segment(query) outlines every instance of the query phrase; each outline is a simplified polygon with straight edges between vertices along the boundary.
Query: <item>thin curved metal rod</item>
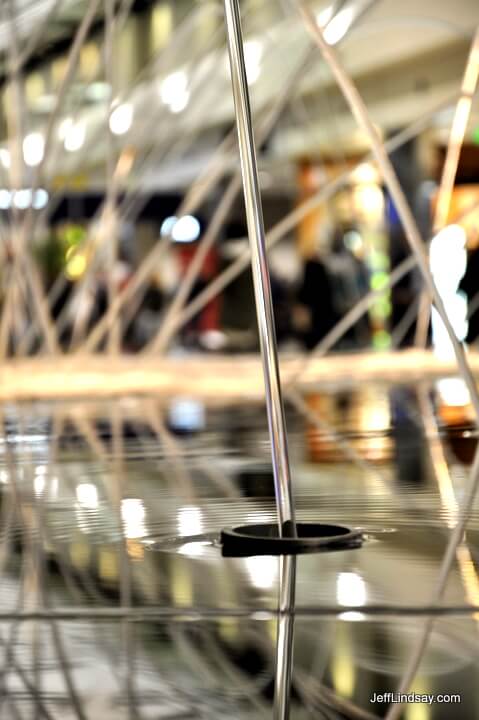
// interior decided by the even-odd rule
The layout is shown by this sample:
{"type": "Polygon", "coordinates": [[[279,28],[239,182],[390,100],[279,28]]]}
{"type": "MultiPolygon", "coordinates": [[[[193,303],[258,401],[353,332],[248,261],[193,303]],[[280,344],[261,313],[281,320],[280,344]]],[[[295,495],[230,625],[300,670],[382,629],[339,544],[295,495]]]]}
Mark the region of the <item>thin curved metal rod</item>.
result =
{"type": "MultiPolygon", "coordinates": [[[[341,319],[319,342],[302,361],[300,367],[288,380],[287,387],[294,386],[306,369],[313,358],[317,358],[326,354],[367,311],[374,301],[388,289],[392,288],[408,273],[416,267],[416,258],[412,254],[401,262],[390,274],[388,279],[379,290],[371,290],[352,308],[341,319]]],[[[479,206],[479,201],[476,201],[454,218],[457,223],[477,210],[479,206]]]]}
{"type": "MultiPolygon", "coordinates": [[[[200,271],[207,253],[214,243],[241,186],[241,175],[239,170],[234,173],[227,187],[189,268],[167,313],[163,323],[156,337],[145,349],[144,352],[164,352],[176,331],[176,320],[185,304],[194,282],[200,271]]],[[[290,94],[309,64],[313,55],[312,48],[308,48],[271,109],[261,124],[257,138],[257,143],[260,147],[270,134],[282,113],[288,101],[290,94]]]]}
{"type": "MultiPolygon", "coordinates": [[[[447,224],[460,155],[463,145],[472,106],[472,102],[477,86],[479,75],[479,26],[473,37],[462,80],[461,93],[456,106],[448,143],[441,179],[437,196],[433,222],[433,230],[435,234],[447,224]]],[[[418,321],[416,331],[416,344],[422,347],[426,346],[431,310],[431,303],[427,293],[424,288],[421,295],[418,321]]]]}
{"type": "Polygon", "coordinates": [[[251,247],[254,290],[262,359],[274,476],[279,535],[296,537],[296,528],[285,418],[281,390],[271,288],[265,243],[265,237],[255,144],[244,55],[240,13],[238,0],[225,0],[225,18],[239,147],[247,223],[251,247]]]}
{"type": "MultiPolygon", "coordinates": [[[[232,186],[237,184],[236,176],[241,177],[237,172],[225,191],[206,232],[201,241],[199,250],[176,297],[166,318],[156,337],[144,351],[154,348],[157,351],[167,344],[176,331],[178,326],[175,315],[180,312],[184,302],[184,296],[192,285],[199,269],[202,256],[206,254],[207,247],[212,245],[224,222],[225,216],[236,195],[232,186]],[[230,195],[228,200],[224,195],[230,195]]],[[[143,287],[170,241],[169,237],[165,237],[160,242],[143,261],[121,297],[119,303],[106,314],[91,331],[84,344],[78,348],[78,352],[93,350],[107,331],[115,316],[129,299],[143,287]]],[[[178,217],[194,212],[204,200],[207,194],[222,178],[227,168],[226,160],[233,147],[234,127],[210,160],[207,170],[192,184],[176,213],[178,217]]],[[[259,143],[263,142],[275,124],[287,101],[290,92],[307,66],[312,56],[310,47],[290,77],[283,91],[261,124],[259,135],[259,143]]]]}
{"type": "MultiPolygon", "coordinates": [[[[282,219],[266,234],[266,241],[268,250],[272,248],[292,230],[296,227],[298,223],[312,211],[333,196],[350,178],[359,164],[372,159],[372,153],[367,153],[357,164],[329,182],[282,219]]],[[[248,267],[250,262],[250,249],[246,248],[242,254],[214,279],[209,284],[196,298],[189,303],[178,317],[175,324],[176,331],[193,317],[248,267]]],[[[401,146],[419,133],[439,111],[449,106],[456,100],[458,93],[454,93],[388,141],[385,146],[389,153],[401,146]]]]}
{"type": "MultiPolygon", "coordinates": [[[[221,215],[227,212],[227,208],[232,204],[235,194],[233,189],[236,185],[235,178],[240,176],[238,171],[231,180],[225,194],[233,194],[229,203],[224,204],[225,196],[223,196],[221,203],[212,219],[207,231],[201,240],[200,245],[178,291],[154,340],[145,348],[143,352],[164,352],[177,329],[175,323],[184,305],[209,249],[213,244],[222,224],[221,215]],[[220,221],[216,222],[219,215],[220,221]]],[[[287,103],[291,101],[291,93],[299,84],[308,68],[311,59],[314,55],[314,48],[308,47],[298,65],[283,88],[279,97],[273,106],[260,130],[257,142],[259,147],[271,131],[287,103]]],[[[366,4],[361,9],[354,22],[356,23],[378,0],[367,0],[366,4]]],[[[342,7],[344,2],[338,2],[335,11],[335,15],[342,7]]],[[[333,14],[326,26],[333,20],[333,14]]]]}
{"type": "MultiPolygon", "coordinates": [[[[334,51],[326,42],[311,10],[303,0],[298,0],[298,7],[308,30],[315,39],[359,125],[369,136],[372,148],[384,179],[393,198],[407,238],[415,255],[427,288],[431,295],[447,331],[450,340],[453,346],[459,370],[469,390],[476,417],[476,424],[479,424],[479,395],[463,349],[456,337],[448,317],[441,297],[436,287],[429,268],[428,261],[416,224],[391,163],[381,144],[380,139],[371,121],[365,105],[354,84],[344,71],[334,51]]],[[[479,487],[479,449],[477,449],[469,482],[460,510],[458,522],[451,534],[449,542],[445,552],[433,598],[433,604],[438,603],[442,597],[458,546],[462,539],[476,493],[479,487]]],[[[416,673],[428,641],[430,631],[433,622],[432,618],[427,621],[422,635],[411,657],[401,687],[409,687],[416,673]]],[[[395,720],[402,713],[402,707],[398,704],[390,707],[386,716],[387,720],[395,720]]]]}
{"type": "MultiPolygon", "coordinates": [[[[54,130],[62,104],[64,100],[68,86],[76,70],[81,48],[84,42],[100,4],[100,0],[90,0],[85,13],[75,35],[69,54],[66,71],[56,97],[55,107],[49,118],[45,134],[43,160],[33,173],[32,182],[32,195],[38,188],[41,175],[49,152],[54,130]]],[[[48,349],[52,352],[57,352],[58,350],[55,326],[52,321],[49,308],[36,267],[32,263],[29,250],[26,246],[28,238],[32,236],[36,225],[36,216],[31,205],[21,226],[21,236],[20,248],[25,271],[35,299],[35,311],[39,314],[39,318],[43,328],[48,349]]]]}
{"type": "Polygon", "coordinates": [[[428,291],[431,293],[436,307],[446,328],[450,340],[453,346],[459,370],[469,390],[479,426],[479,394],[462,346],[458,341],[431,273],[426,252],[416,223],[398,180],[391,162],[374,126],[364,103],[356,87],[344,70],[333,48],[325,41],[321,30],[311,9],[304,0],[297,0],[298,7],[309,32],[315,40],[330,68],[358,124],[369,137],[372,151],[385,182],[394,201],[407,239],[414,254],[428,291]]]}
{"type": "MultiPolygon", "coordinates": [[[[89,265],[87,272],[78,285],[70,300],[65,306],[56,323],[56,330],[59,335],[65,327],[67,322],[68,314],[71,309],[71,305],[82,291],[84,284],[91,274],[96,266],[96,260],[94,257],[89,265]]],[[[171,44],[172,45],[174,40],[182,37],[185,33],[190,31],[192,25],[196,20],[200,11],[196,10],[189,14],[173,34],[171,44]]],[[[59,275],[48,295],[48,301],[50,306],[53,304],[66,285],[66,280],[63,275],[59,275]]],[[[131,211],[128,202],[131,207],[131,193],[121,203],[118,212],[118,223],[121,223],[131,211]]],[[[19,347],[26,353],[30,347],[33,336],[33,327],[31,326],[27,331],[19,347]]],[[[186,197],[176,214],[188,214],[194,211],[197,206],[190,207],[191,198],[186,197]]],[[[155,56],[148,66],[162,64],[167,62],[168,56],[163,50],[155,56]]],[[[161,157],[161,162],[167,162],[170,156],[175,156],[174,150],[169,143],[169,138],[166,138],[163,144],[165,149],[168,149],[166,156],[161,157]]],[[[108,318],[108,327],[105,332],[110,329],[117,317],[117,312],[109,309],[106,314],[105,319],[108,318]]],[[[204,184],[203,194],[195,193],[195,202],[199,203],[201,199],[211,186],[211,181],[204,184]]],[[[167,242],[167,237],[151,253],[158,253],[156,260],[158,260],[167,242]]],[[[101,219],[104,206],[102,206],[92,222],[92,226],[96,220],[101,219]]],[[[91,239],[91,234],[88,234],[87,238],[83,241],[79,249],[83,248],[91,239]]],[[[126,101],[132,91],[131,87],[128,92],[122,94],[122,101],[126,101]]],[[[219,168],[220,172],[216,176],[215,182],[220,178],[225,169],[223,161],[223,167],[219,168]]],[[[135,283],[136,290],[146,289],[146,280],[137,287],[135,283]]],[[[144,70],[136,77],[137,82],[146,74],[144,70]]],[[[96,254],[103,245],[101,241],[95,248],[96,254]]],[[[125,303],[126,299],[120,301],[118,313],[125,303]]],[[[99,138],[99,133],[90,141],[94,144],[99,138]]],[[[158,118],[156,113],[153,118],[156,127],[158,123],[158,118]]],[[[121,21],[116,19],[117,31],[121,26],[121,21]]],[[[233,138],[233,133],[225,139],[231,142],[233,138]]],[[[154,162],[157,167],[159,159],[155,155],[154,162]]],[[[195,138],[193,135],[189,142],[193,142],[195,138]]],[[[48,205],[51,212],[52,201],[48,205]]],[[[192,189],[196,186],[196,180],[193,184],[192,189]]],[[[205,171],[205,175],[209,177],[208,171],[205,171]]],[[[116,302],[111,303],[117,308],[116,302]]],[[[216,34],[211,42],[213,44],[216,34]]],[[[141,207],[135,211],[140,212],[141,207]]],[[[147,153],[147,159],[151,153],[147,153]]],[[[146,261],[151,256],[147,256],[146,261]]],[[[128,299],[132,296],[129,294],[128,299]]],[[[91,332],[96,329],[92,328],[91,332]]],[[[98,322],[103,322],[103,319],[98,322]]]]}

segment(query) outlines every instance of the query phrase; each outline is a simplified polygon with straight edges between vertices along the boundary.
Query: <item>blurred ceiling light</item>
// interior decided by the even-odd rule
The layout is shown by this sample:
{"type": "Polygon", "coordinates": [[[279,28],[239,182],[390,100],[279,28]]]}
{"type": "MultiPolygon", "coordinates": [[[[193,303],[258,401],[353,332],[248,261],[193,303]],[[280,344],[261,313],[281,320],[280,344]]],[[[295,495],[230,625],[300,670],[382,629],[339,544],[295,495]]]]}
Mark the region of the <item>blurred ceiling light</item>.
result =
{"type": "Polygon", "coordinates": [[[64,141],[64,147],[67,152],[75,152],[81,149],[85,141],[86,131],[85,123],[81,121],[75,123],[71,123],[67,129],[64,141]]]}
{"type": "Polygon", "coordinates": [[[196,217],[189,215],[187,215],[180,218],[173,216],[167,217],[163,222],[160,229],[160,233],[162,237],[170,236],[174,242],[185,243],[193,242],[198,239],[200,232],[200,224],[196,217]]]}
{"type": "Polygon", "coordinates": [[[160,89],[160,96],[163,103],[168,106],[171,111],[176,114],[182,112],[188,104],[190,97],[190,93],[188,89],[188,78],[185,71],[180,70],[173,73],[168,76],[161,82],[160,89]]]}
{"type": "Polygon", "coordinates": [[[5,148],[0,148],[0,164],[4,167],[2,168],[9,169],[11,166],[11,161],[10,152],[5,148]]]}
{"type": "Polygon", "coordinates": [[[199,507],[189,506],[185,506],[179,510],[177,518],[177,528],[180,536],[186,536],[199,535],[203,533],[203,524],[202,513],[199,507]]]}
{"type": "Polygon", "coordinates": [[[33,202],[33,209],[40,210],[46,207],[47,203],[48,205],[49,196],[48,192],[44,188],[40,188],[35,191],[33,202]]]}
{"type": "Polygon", "coordinates": [[[178,219],[176,216],[168,216],[163,222],[160,229],[160,235],[163,237],[170,236],[174,226],[178,219]]]}
{"type": "Polygon", "coordinates": [[[23,143],[23,153],[25,162],[28,166],[33,167],[37,166],[43,161],[45,145],[43,135],[38,132],[32,132],[25,136],[23,143]]]}
{"type": "Polygon", "coordinates": [[[111,86],[106,82],[97,81],[99,82],[90,83],[87,87],[86,91],[86,95],[87,99],[97,102],[107,101],[111,95],[111,86]]]}
{"type": "Polygon", "coordinates": [[[335,45],[344,37],[351,25],[354,18],[353,8],[349,7],[343,9],[331,19],[324,31],[324,38],[329,45],[335,45]]]}
{"type": "Polygon", "coordinates": [[[171,231],[171,237],[174,242],[183,243],[188,243],[196,241],[200,234],[200,224],[196,217],[189,215],[185,215],[177,220],[174,224],[171,231]]]}
{"type": "Polygon", "coordinates": [[[244,52],[246,71],[248,82],[252,86],[258,79],[261,72],[261,62],[263,55],[263,47],[260,41],[254,40],[245,42],[244,47],[244,52]]]}
{"type": "Polygon", "coordinates": [[[76,489],[76,495],[78,503],[83,507],[89,509],[96,509],[98,506],[98,492],[97,488],[94,484],[90,483],[80,483],[76,489]]]}
{"type": "Polygon", "coordinates": [[[26,209],[31,206],[32,200],[32,189],[23,189],[15,192],[13,198],[13,203],[16,208],[22,210],[26,209]]]}
{"type": "Polygon", "coordinates": [[[116,135],[121,135],[126,134],[132,125],[133,117],[133,105],[130,103],[122,103],[113,110],[111,114],[109,123],[111,132],[116,135]]]}
{"type": "Polygon", "coordinates": [[[4,189],[0,189],[0,209],[5,210],[6,210],[10,209],[11,205],[11,194],[9,190],[4,189]]]}
{"type": "Polygon", "coordinates": [[[26,188],[14,192],[4,189],[0,189],[0,209],[6,210],[11,208],[12,204],[18,209],[24,210],[31,206],[36,210],[40,210],[47,206],[49,198],[48,192],[42,188],[37,189],[33,195],[32,189],[26,188]]]}

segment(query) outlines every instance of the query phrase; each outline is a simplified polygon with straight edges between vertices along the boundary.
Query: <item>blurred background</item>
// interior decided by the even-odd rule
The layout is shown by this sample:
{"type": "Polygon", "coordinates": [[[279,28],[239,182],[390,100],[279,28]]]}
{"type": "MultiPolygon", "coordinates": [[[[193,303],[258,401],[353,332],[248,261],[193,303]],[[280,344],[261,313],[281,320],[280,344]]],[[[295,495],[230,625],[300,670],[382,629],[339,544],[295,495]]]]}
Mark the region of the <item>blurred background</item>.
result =
{"type": "MultiPolygon", "coordinates": [[[[228,186],[238,169],[232,100],[221,3],[192,1],[103,3],[26,1],[5,4],[1,30],[3,87],[0,122],[1,216],[4,236],[1,285],[8,286],[17,241],[8,233],[28,216],[28,246],[46,293],[61,352],[82,348],[92,329],[134,276],[134,285],[114,316],[117,351],[128,353],[182,347],[212,351],[256,351],[257,336],[250,271],[238,272],[208,300],[204,289],[247,249],[242,193],[228,186]],[[81,19],[89,21],[74,59],[68,62],[81,19]],[[178,322],[178,313],[200,296],[199,305],[178,322]],[[171,303],[182,281],[182,301],[171,303]]],[[[291,2],[242,2],[246,60],[257,137],[266,229],[276,234],[270,260],[279,344],[295,350],[312,348],[369,289],[379,290],[409,251],[398,216],[369,152],[369,139],[358,128],[328,68],[312,42],[291,2]],[[278,227],[296,209],[315,196],[309,211],[278,227]]],[[[453,7],[446,3],[423,4],[359,1],[339,4],[311,3],[329,44],[338,47],[344,67],[357,84],[383,142],[392,142],[391,158],[425,240],[431,235],[438,189],[477,16],[474,0],[463,0],[453,7]]],[[[420,278],[411,271],[392,288],[379,295],[359,323],[344,336],[338,349],[385,349],[410,345],[414,339],[420,278]]],[[[467,115],[453,189],[442,224],[461,226],[470,270],[460,269],[456,288],[475,310],[474,265],[478,220],[479,116],[475,102],[467,115]]],[[[41,352],[45,340],[27,288],[15,302],[15,321],[2,333],[3,355],[41,352]]],[[[104,350],[111,321],[85,347],[104,350]]],[[[477,320],[471,312],[466,337],[475,341],[477,320]]],[[[447,262],[438,251],[437,274],[447,273],[447,262]]]]}
{"type": "Polygon", "coordinates": [[[479,502],[475,494],[478,423],[472,390],[479,370],[479,108],[479,6],[476,0],[338,0],[298,3],[291,0],[240,1],[285,402],[297,521],[338,523],[364,530],[363,546],[298,557],[293,572],[276,557],[225,558],[219,531],[238,524],[274,523],[277,517],[222,2],[211,0],[2,0],[0,18],[0,719],[86,720],[214,718],[479,720],[478,678],[479,558],[479,502]],[[309,11],[364,101],[378,142],[386,149],[421,236],[422,250],[457,339],[467,353],[471,379],[456,369],[453,345],[426,291],[401,222],[401,211],[371,153],[371,138],[357,123],[303,17],[309,11]],[[460,696],[461,703],[396,705],[370,697],[399,689],[460,696]],[[291,683],[280,700],[273,689],[281,661],[289,667],[291,683]],[[468,512],[467,529],[449,546],[451,534],[468,512]],[[286,614],[278,613],[279,595],[291,597],[286,614]]]}

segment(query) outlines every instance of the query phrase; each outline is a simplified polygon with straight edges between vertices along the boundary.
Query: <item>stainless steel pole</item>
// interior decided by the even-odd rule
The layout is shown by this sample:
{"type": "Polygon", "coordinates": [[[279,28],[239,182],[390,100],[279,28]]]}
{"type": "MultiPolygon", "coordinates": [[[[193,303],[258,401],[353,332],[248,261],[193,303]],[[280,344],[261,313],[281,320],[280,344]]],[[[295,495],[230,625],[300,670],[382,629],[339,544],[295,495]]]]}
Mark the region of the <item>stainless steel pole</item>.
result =
{"type": "Polygon", "coordinates": [[[296,556],[282,556],[279,558],[280,564],[279,589],[279,608],[280,612],[277,625],[276,666],[273,720],[288,720],[290,716],[290,708],[294,646],[294,619],[296,572],[296,556]]]}
{"type": "Polygon", "coordinates": [[[276,501],[280,536],[296,537],[296,528],[293,505],[286,430],[280,382],[271,290],[265,243],[264,226],[248,87],[244,56],[239,0],[225,0],[225,18],[240,156],[248,232],[251,247],[253,279],[263,367],[269,428],[271,442],[276,501]]]}

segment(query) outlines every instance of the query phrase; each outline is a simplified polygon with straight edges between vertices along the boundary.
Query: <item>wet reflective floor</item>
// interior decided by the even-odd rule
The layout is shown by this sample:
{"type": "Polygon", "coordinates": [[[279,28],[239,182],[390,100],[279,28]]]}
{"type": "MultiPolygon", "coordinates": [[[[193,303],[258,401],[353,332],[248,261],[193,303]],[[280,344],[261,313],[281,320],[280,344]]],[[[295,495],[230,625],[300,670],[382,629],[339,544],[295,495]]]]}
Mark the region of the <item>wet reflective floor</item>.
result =
{"type": "Polygon", "coordinates": [[[245,558],[223,557],[219,531],[235,525],[274,522],[276,518],[264,407],[206,408],[186,397],[168,405],[128,397],[121,401],[4,406],[0,450],[1,529],[0,642],[3,658],[0,667],[0,717],[109,720],[127,718],[284,718],[384,718],[391,705],[383,696],[397,691],[423,639],[426,645],[407,690],[422,695],[458,695],[461,703],[405,704],[401,717],[407,720],[479,719],[479,501],[472,506],[466,535],[456,551],[440,602],[435,595],[442,560],[466,490],[477,438],[468,413],[442,407],[430,388],[378,387],[308,394],[306,415],[287,409],[297,521],[338,523],[363,530],[362,547],[284,558],[257,555],[245,558]]]}

